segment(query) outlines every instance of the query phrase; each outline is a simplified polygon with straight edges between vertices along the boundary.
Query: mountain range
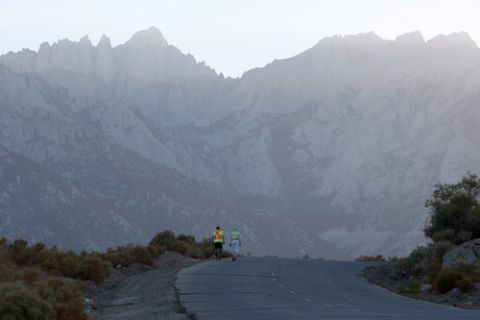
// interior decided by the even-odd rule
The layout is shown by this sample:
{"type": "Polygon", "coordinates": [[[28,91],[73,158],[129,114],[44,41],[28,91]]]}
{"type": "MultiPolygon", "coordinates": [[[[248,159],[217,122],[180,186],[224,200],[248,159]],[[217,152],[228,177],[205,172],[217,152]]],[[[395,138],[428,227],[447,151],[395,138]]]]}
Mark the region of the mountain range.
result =
{"type": "Polygon", "coordinates": [[[68,40],[42,44],[38,51],[26,50],[0,55],[0,234],[9,238],[22,237],[32,241],[42,241],[76,249],[98,249],[130,242],[146,242],[158,231],[166,229],[208,237],[217,223],[228,229],[238,226],[244,237],[245,253],[289,256],[308,255],[340,259],[366,254],[402,255],[425,241],[422,231],[427,215],[424,203],[438,182],[453,182],[468,171],[478,172],[480,168],[480,105],[480,50],[467,33],[440,35],[426,42],[419,32],[402,35],[394,40],[385,40],[372,33],[325,38],[306,51],[288,59],[276,60],[262,68],[249,70],[239,78],[228,78],[169,44],[156,27],[136,33],[126,44],[113,47],[106,35],[94,46],[86,36],[77,42],[68,40]]]}

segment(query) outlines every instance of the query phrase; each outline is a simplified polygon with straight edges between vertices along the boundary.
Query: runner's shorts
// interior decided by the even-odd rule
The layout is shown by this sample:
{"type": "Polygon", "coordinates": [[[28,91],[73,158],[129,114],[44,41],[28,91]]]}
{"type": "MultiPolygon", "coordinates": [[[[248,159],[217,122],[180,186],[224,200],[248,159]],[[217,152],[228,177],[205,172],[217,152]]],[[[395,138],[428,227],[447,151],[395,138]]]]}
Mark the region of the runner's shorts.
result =
{"type": "Polygon", "coordinates": [[[215,242],[214,245],[215,249],[222,249],[223,246],[221,242],[215,242]]]}

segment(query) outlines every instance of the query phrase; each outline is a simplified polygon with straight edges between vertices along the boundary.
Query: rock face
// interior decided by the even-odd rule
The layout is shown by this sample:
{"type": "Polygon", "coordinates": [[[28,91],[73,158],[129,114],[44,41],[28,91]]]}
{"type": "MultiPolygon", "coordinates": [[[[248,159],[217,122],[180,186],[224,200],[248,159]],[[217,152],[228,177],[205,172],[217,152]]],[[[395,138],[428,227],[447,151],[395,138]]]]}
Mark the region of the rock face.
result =
{"type": "Polygon", "coordinates": [[[27,50],[0,56],[0,150],[14,162],[1,162],[0,218],[8,224],[0,224],[0,232],[10,237],[23,236],[31,239],[65,243],[77,247],[104,247],[120,242],[145,241],[157,231],[166,228],[202,236],[209,235],[213,225],[239,226],[252,245],[252,253],[338,257],[374,254],[394,255],[406,253],[424,240],[422,232],[425,216],[424,202],[438,182],[453,182],[468,171],[480,172],[480,114],[477,103],[480,90],[480,51],[465,33],[438,37],[426,42],[418,32],[401,36],[395,41],[386,41],[372,33],[322,39],[316,46],[290,59],[277,60],[264,67],[248,71],[239,79],[226,78],[168,43],[157,28],[136,33],[126,44],[113,47],[105,35],[95,47],[86,37],[78,42],[64,40],[53,44],[43,43],[38,52],[27,50]],[[37,184],[39,190],[27,192],[27,181],[37,184]]]}
{"type": "Polygon", "coordinates": [[[450,251],[444,255],[443,260],[442,267],[448,267],[461,262],[468,263],[474,263],[480,261],[480,239],[476,239],[467,242],[450,251]]]}

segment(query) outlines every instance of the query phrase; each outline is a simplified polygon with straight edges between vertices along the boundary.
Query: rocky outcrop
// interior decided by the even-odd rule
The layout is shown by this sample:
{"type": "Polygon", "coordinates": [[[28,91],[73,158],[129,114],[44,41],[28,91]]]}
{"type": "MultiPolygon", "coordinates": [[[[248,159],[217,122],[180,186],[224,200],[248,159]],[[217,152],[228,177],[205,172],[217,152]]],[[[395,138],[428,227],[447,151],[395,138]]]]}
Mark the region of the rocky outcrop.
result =
{"type": "Polygon", "coordinates": [[[470,241],[466,242],[446,253],[443,257],[443,261],[442,265],[445,269],[445,267],[449,267],[455,264],[460,263],[474,263],[480,261],[480,239],[475,239],[470,241]]]}

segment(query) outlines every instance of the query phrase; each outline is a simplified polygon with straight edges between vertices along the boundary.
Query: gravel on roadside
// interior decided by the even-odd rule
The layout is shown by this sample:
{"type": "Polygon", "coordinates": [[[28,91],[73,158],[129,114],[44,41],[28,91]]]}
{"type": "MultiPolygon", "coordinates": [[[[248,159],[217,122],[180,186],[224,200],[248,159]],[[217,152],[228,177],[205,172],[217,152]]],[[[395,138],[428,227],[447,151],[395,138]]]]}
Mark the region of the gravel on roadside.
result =
{"type": "Polygon", "coordinates": [[[180,306],[178,302],[174,284],[177,272],[184,268],[200,262],[175,252],[164,252],[156,261],[154,266],[148,266],[138,263],[127,267],[117,266],[106,280],[98,285],[88,281],[85,287],[85,294],[88,314],[91,320],[118,320],[137,319],[148,320],[167,319],[178,320],[189,319],[189,317],[180,306]]]}

